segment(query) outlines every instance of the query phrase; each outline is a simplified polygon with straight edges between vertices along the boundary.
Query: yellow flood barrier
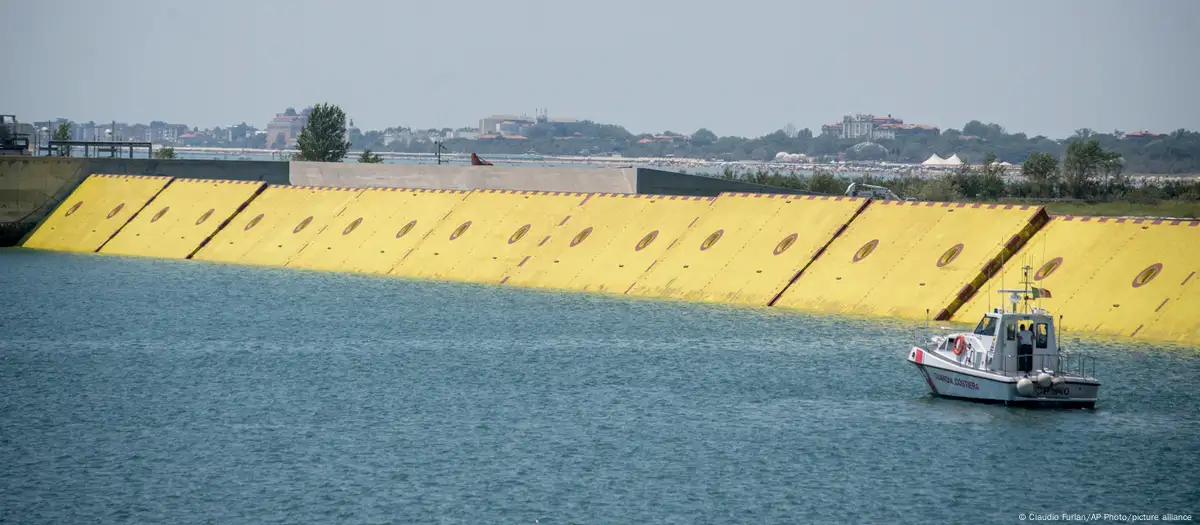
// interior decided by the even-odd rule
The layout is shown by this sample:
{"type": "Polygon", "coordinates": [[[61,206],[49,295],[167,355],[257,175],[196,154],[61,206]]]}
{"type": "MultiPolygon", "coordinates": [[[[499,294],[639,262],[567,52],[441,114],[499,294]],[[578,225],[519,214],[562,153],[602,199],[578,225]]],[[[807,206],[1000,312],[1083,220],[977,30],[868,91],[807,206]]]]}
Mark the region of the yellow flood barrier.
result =
{"type": "Polygon", "coordinates": [[[63,251],[95,252],[113,237],[118,231],[171,181],[170,177],[95,174],[85,179],[63,202],[22,244],[23,247],[63,251]]]}
{"type": "Polygon", "coordinates": [[[222,225],[243,207],[264,187],[265,183],[254,181],[183,179],[173,179],[145,208],[99,251],[106,254],[134,255],[167,258],[188,258],[215,235],[222,225]]]}
{"type": "Polygon", "coordinates": [[[1127,336],[1142,339],[1181,341],[1195,341],[1200,333],[1200,296],[1195,282],[1200,271],[1200,222],[1102,218],[1057,217],[1044,228],[953,318],[957,321],[976,322],[988,309],[1009,301],[996,290],[1022,288],[1023,267],[1028,266],[1031,286],[1049,291],[1051,297],[1039,299],[1035,304],[1062,318],[1062,327],[1068,331],[1127,336]]]}
{"type": "Polygon", "coordinates": [[[712,197],[687,197],[673,196],[631,195],[630,198],[646,199],[646,206],[608,242],[605,248],[568,283],[567,288],[579,290],[619,294],[627,294],[664,254],[677,245],[681,237],[706,214],[711,212],[712,197]]]}
{"type": "Polygon", "coordinates": [[[1041,207],[922,202],[873,201],[828,248],[780,297],[774,305],[785,308],[889,317],[949,319],[980,285],[1048,219],[1041,207]]]}
{"type": "MultiPolygon", "coordinates": [[[[549,240],[534,247],[527,259],[523,259],[502,281],[511,285],[551,289],[569,289],[586,284],[576,279],[632,223],[636,222],[643,211],[653,200],[649,198],[627,194],[591,194],[575,212],[564,218],[549,234],[549,240]]],[[[642,236],[646,233],[640,228],[633,235],[642,236]]]]}
{"type": "Polygon", "coordinates": [[[332,220],[331,226],[318,233],[306,246],[288,260],[287,266],[313,269],[383,274],[391,270],[424,236],[443,217],[470,192],[463,190],[441,190],[378,188],[365,188],[332,220]]]}
{"type": "Polygon", "coordinates": [[[283,266],[331,221],[361,190],[344,188],[324,188],[300,186],[270,186],[257,197],[206,245],[197,252],[193,259],[232,262],[256,265],[283,266]]]}
{"type": "Polygon", "coordinates": [[[681,237],[677,246],[666,253],[629,293],[633,295],[676,298],[686,300],[767,306],[868,201],[861,199],[763,194],[723,193],[712,203],[711,210],[681,237]]]}
{"type": "Polygon", "coordinates": [[[391,273],[398,275],[470,282],[499,283],[510,270],[518,266],[525,256],[540,242],[544,242],[552,229],[575,210],[585,198],[586,194],[503,190],[475,190],[440,223],[391,273]]]}

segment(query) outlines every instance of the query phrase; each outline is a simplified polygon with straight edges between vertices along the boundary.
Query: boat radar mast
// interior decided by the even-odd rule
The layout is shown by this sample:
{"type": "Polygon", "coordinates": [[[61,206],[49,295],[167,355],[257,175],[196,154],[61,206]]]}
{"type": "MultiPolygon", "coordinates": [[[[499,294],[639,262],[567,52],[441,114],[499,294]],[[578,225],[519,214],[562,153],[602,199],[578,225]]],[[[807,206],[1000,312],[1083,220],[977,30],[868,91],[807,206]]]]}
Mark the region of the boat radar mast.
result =
{"type": "Polygon", "coordinates": [[[1023,289],[1004,289],[996,291],[1002,294],[1009,294],[1009,300],[1012,304],[1012,313],[1021,313],[1048,314],[1048,312],[1035,306],[1031,306],[1030,302],[1046,297],[1050,297],[1049,291],[1042,288],[1033,287],[1029,277],[1029,273],[1032,268],[1031,266],[1022,266],[1023,276],[1023,280],[1019,283],[1023,285],[1023,289]],[[1024,308],[1017,308],[1019,304],[1024,308]]]}

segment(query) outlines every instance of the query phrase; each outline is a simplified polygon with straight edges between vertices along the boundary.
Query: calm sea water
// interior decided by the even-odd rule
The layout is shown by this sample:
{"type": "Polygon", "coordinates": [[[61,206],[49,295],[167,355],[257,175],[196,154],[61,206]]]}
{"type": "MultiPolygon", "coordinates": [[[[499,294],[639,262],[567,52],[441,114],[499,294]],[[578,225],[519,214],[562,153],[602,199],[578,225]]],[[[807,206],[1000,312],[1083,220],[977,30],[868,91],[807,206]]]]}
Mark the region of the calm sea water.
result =
{"type": "Polygon", "coordinates": [[[918,374],[902,360],[915,334],[909,327],[768,311],[200,263],[0,250],[0,464],[0,521],[15,523],[809,523],[1018,523],[1020,513],[1173,513],[1200,516],[1200,360],[1193,351],[1083,345],[1100,356],[1105,387],[1097,410],[1036,411],[929,398],[918,374]]]}

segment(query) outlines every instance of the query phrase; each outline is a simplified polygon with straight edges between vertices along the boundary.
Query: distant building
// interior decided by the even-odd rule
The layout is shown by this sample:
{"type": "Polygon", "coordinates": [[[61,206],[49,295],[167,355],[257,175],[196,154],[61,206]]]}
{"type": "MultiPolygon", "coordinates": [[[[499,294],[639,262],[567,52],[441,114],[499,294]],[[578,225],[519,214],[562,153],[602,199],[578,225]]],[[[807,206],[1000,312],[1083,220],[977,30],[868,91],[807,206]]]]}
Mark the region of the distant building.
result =
{"type": "Polygon", "coordinates": [[[868,114],[845,115],[842,122],[824,125],[821,128],[822,134],[834,135],[841,139],[882,140],[888,140],[895,139],[897,135],[937,134],[941,132],[937,127],[923,125],[905,124],[902,119],[895,118],[890,115],[886,117],[878,117],[868,114]]]}
{"type": "Polygon", "coordinates": [[[284,148],[292,148],[296,146],[298,137],[307,123],[311,108],[307,108],[296,115],[277,114],[267,125],[267,148],[273,148],[280,145],[284,148]]]}
{"type": "Polygon", "coordinates": [[[1166,136],[1167,135],[1163,134],[1152,132],[1146,130],[1142,130],[1125,134],[1122,139],[1154,138],[1166,136]]]}
{"type": "Polygon", "coordinates": [[[527,116],[495,115],[480,120],[479,133],[484,134],[498,133],[500,130],[499,126],[504,123],[508,123],[519,127],[523,125],[532,125],[536,123],[535,119],[527,116]]]}
{"type": "Polygon", "coordinates": [[[526,115],[517,116],[513,115],[494,115],[480,120],[477,132],[482,135],[501,133],[524,133],[531,127],[537,124],[566,124],[577,123],[577,120],[569,118],[549,118],[544,110],[539,110],[537,116],[532,118],[526,115]]]}
{"type": "Polygon", "coordinates": [[[868,114],[844,115],[840,139],[864,139],[868,140],[889,139],[894,139],[896,127],[904,125],[903,120],[894,118],[889,115],[885,117],[878,117],[868,114]]]}

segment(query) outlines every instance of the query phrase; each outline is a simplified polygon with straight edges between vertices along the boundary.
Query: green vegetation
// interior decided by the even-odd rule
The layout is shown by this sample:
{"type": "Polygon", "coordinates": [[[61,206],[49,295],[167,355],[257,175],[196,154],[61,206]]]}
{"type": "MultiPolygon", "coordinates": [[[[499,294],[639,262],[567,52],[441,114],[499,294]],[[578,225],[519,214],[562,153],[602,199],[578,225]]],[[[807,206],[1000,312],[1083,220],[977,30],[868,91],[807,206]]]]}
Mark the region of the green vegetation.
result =
{"type": "Polygon", "coordinates": [[[343,160],[349,150],[351,143],[345,140],[346,134],[346,115],[338,106],[329,104],[318,104],[313,107],[307,123],[297,140],[297,151],[293,160],[324,162],[339,162],[343,160]]]}
{"type": "Polygon", "coordinates": [[[368,148],[363,151],[358,158],[358,163],[382,163],[383,159],[378,155],[374,153],[368,148]]]}
{"type": "MultiPolygon", "coordinates": [[[[55,130],[52,137],[52,140],[57,141],[67,141],[71,140],[71,133],[69,124],[64,123],[59,125],[55,130]]],[[[66,146],[58,146],[58,155],[63,156],[70,156],[70,147],[66,146]]]]}
{"type": "Polygon", "coordinates": [[[995,203],[1044,205],[1053,214],[1094,215],[1117,215],[1200,218],[1200,181],[1188,179],[1157,181],[1148,180],[1134,181],[1123,173],[1121,156],[1101,147],[1096,139],[1071,143],[1061,167],[1055,158],[1045,152],[1031,155],[1020,167],[1023,177],[1004,179],[1002,169],[991,155],[983,157],[986,164],[976,165],[965,164],[954,171],[931,177],[909,175],[887,178],[872,176],[841,178],[820,169],[810,175],[793,172],[784,174],[761,171],[740,173],[727,168],[720,178],[828,194],[843,194],[851,182],[887,187],[901,197],[927,201],[987,202],[995,203]]]}
{"type": "Polygon", "coordinates": [[[176,159],[176,154],[175,149],[171,147],[162,147],[154,152],[154,157],[158,159],[176,159]]]}
{"type": "Polygon", "coordinates": [[[1173,200],[1154,203],[1135,203],[1131,202],[1081,203],[1060,202],[1042,203],[1031,203],[1045,206],[1048,212],[1055,215],[1100,216],[1129,216],[1166,217],[1192,219],[1200,219],[1200,201],[1183,201],[1173,200]]]}

